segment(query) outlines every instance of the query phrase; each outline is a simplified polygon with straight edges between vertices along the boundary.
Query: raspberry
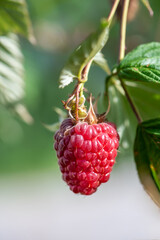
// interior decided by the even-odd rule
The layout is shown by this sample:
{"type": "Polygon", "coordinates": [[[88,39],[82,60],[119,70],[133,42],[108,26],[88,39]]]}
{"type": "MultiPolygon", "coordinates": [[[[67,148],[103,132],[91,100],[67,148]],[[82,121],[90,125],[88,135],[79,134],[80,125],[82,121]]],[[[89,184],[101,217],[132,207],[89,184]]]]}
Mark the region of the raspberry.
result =
{"type": "Polygon", "coordinates": [[[71,119],[69,118],[63,121],[59,129],[56,133],[54,137],[55,141],[54,147],[57,152],[58,161],[62,175],[63,180],[68,184],[71,190],[75,193],[80,193],[85,195],[89,195],[95,192],[100,184],[108,181],[117,155],[117,151],[119,144],[119,136],[116,130],[116,126],[112,123],[101,123],[89,125],[87,122],[78,122],[75,126],[71,119]]]}

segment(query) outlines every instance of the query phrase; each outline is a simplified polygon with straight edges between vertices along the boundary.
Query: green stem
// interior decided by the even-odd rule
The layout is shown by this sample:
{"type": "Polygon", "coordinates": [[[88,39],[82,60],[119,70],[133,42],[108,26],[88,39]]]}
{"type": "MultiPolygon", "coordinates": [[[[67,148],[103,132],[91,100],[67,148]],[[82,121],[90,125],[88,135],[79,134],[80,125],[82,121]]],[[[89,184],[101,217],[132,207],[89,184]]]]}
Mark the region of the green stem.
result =
{"type": "Polygon", "coordinates": [[[127,99],[135,115],[139,124],[140,122],[141,124],[142,120],[134,104],[133,103],[133,102],[130,96],[124,83],[122,79],[120,79],[121,85],[122,86],[125,93],[127,99]]]}
{"type": "Polygon", "coordinates": [[[84,83],[81,83],[80,86],[80,91],[79,96],[82,97],[83,95],[84,83]]]}
{"type": "MultiPolygon", "coordinates": [[[[119,57],[119,61],[120,61],[124,58],[125,54],[125,50],[126,36],[127,17],[128,11],[130,0],[124,0],[123,9],[122,17],[121,19],[121,23],[120,40],[120,44],[119,57]]],[[[138,122],[141,123],[142,121],[142,120],[132,100],[122,79],[120,79],[121,85],[125,93],[127,99],[136,117],[138,122]]]]}
{"type": "Polygon", "coordinates": [[[123,8],[123,12],[121,22],[120,40],[120,44],[119,57],[119,61],[120,61],[124,58],[125,54],[125,49],[126,33],[127,17],[129,4],[130,0],[125,0],[124,3],[123,8]]]}
{"type": "Polygon", "coordinates": [[[89,70],[93,60],[93,57],[86,65],[83,69],[81,73],[81,75],[79,81],[81,83],[85,83],[87,80],[89,70]]]}
{"type": "Polygon", "coordinates": [[[75,97],[76,95],[76,101],[75,112],[75,116],[77,123],[79,121],[79,117],[78,113],[79,109],[79,96],[80,92],[81,84],[78,84],[76,90],[75,97]]]}
{"type": "Polygon", "coordinates": [[[141,0],[145,7],[148,9],[150,16],[153,16],[154,13],[152,9],[148,0],[141,0]]]}
{"type": "Polygon", "coordinates": [[[109,24],[110,25],[114,16],[117,9],[118,5],[120,1],[121,0],[115,0],[111,10],[107,19],[107,20],[109,24]]]}

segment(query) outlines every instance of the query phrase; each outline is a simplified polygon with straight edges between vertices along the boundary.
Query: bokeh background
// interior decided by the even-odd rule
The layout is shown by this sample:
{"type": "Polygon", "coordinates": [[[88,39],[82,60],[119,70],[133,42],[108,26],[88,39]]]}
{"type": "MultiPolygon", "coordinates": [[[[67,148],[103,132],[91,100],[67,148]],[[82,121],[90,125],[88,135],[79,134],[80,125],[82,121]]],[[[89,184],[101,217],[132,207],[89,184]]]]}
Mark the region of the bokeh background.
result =
{"type": "MultiPolygon", "coordinates": [[[[160,212],[158,208],[145,193],[139,181],[132,153],[132,143],[125,152],[125,144],[114,168],[109,182],[101,186],[93,196],[86,197],[73,194],[61,179],[55,152],[53,150],[53,134],[44,128],[43,123],[51,124],[58,121],[58,117],[52,108],[57,107],[62,108],[61,99],[65,100],[73,88],[73,84],[63,90],[58,88],[58,78],[61,70],[71,52],[91,32],[97,27],[101,18],[107,16],[111,6],[109,1],[104,0],[100,1],[90,0],[85,1],[69,0],[48,0],[44,1],[34,0],[27,0],[28,7],[32,22],[37,44],[32,46],[27,40],[21,38],[21,45],[24,56],[26,95],[24,102],[34,119],[34,123],[30,125],[23,123],[17,116],[0,105],[0,240],[43,240],[102,239],[160,239],[160,212]]],[[[139,44],[154,41],[160,41],[160,2],[156,0],[150,2],[154,11],[154,17],[150,17],[146,9],[140,4],[136,19],[128,24],[127,31],[127,52],[139,44]]],[[[119,25],[113,22],[109,40],[103,51],[111,68],[118,61],[119,25]]],[[[91,70],[86,88],[95,96],[104,92],[106,75],[102,70],[95,66],[91,70]]],[[[99,108],[103,111],[105,107],[101,100],[99,108]]],[[[132,140],[135,134],[132,130],[131,135],[132,140]]]]}

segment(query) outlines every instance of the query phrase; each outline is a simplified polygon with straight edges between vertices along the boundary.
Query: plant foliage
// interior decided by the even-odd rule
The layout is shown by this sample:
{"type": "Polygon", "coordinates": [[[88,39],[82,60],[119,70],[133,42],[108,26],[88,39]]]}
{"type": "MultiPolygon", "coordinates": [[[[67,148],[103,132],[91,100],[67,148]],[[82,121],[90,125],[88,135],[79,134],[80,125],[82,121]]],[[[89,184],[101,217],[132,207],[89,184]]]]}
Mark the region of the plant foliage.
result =
{"type": "Polygon", "coordinates": [[[24,77],[23,58],[17,34],[23,35],[31,41],[35,40],[32,33],[32,29],[28,12],[25,0],[0,0],[0,104],[7,105],[7,104],[11,105],[15,105],[14,109],[20,116],[24,121],[26,117],[26,122],[32,122],[32,119],[27,110],[23,105],[18,105],[18,103],[24,96],[24,77]]]}
{"type": "Polygon", "coordinates": [[[32,30],[31,24],[25,1],[26,0],[0,0],[0,35],[6,35],[11,32],[18,34],[24,35],[26,37],[30,39],[33,39],[32,30]]]}
{"type": "Polygon", "coordinates": [[[9,103],[12,104],[22,99],[24,95],[24,83],[23,79],[24,75],[24,71],[22,61],[23,63],[23,57],[20,48],[17,36],[15,34],[11,34],[7,36],[1,36],[0,39],[0,103],[5,104],[9,103]]]}
{"type": "MultiPolygon", "coordinates": [[[[97,58],[97,63],[102,64],[102,62],[104,67],[104,60],[103,55],[98,54],[98,57],[96,57],[96,54],[99,53],[106,43],[108,39],[109,31],[108,22],[105,20],[103,20],[100,25],[100,26],[97,31],[91,34],[81,45],[77,47],[70,57],[66,64],[62,70],[60,77],[60,88],[62,88],[66,86],[72,82],[76,79],[81,80],[82,76],[83,69],[87,66],[86,65],[93,61],[95,57],[97,58]]],[[[87,75],[86,73],[84,81],[88,80],[87,79],[87,75]]],[[[89,67],[88,70],[89,72],[89,67]]]]}
{"type": "Polygon", "coordinates": [[[118,68],[118,76],[123,79],[130,80],[138,81],[151,82],[155,82],[160,83],[160,43],[156,42],[152,42],[147,44],[143,44],[139,46],[135,49],[126,55],[124,59],[121,62],[118,68]]]}
{"type": "Polygon", "coordinates": [[[138,172],[141,181],[145,189],[153,199],[158,205],[160,208],[160,119],[158,118],[159,119],[154,119],[147,121],[144,122],[138,125],[135,142],[134,149],[134,154],[138,172]]]}

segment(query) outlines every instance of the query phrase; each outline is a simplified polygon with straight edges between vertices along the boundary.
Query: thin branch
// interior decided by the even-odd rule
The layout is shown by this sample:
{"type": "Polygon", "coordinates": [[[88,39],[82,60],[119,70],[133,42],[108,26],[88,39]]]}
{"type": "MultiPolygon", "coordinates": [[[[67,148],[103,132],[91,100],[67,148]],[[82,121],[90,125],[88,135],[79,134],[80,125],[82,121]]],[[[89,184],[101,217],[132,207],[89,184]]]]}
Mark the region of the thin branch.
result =
{"type": "Polygon", "coordinates": [[[107,20],[109,23],[110,24],[111,23],[117,9],[118,5],[120,1],[121,0],[115,0],[111,10],[107,19],[107,20]]]}
{"type": "Polygon", "coordinates": [[[122,80],[123,79],[120,79],[121,85],[122,86],[128,101],[136,117],[138,121],[139,124],[140,122],[141,124],[142,120],[140,116],[139,113],[138,113],[136,108],[132,101],[132,100],[129,95],[125,85],[122,80]]]}
{"type": "MultiPolygon", "coordinates": [[[[125,54],[125,50],[126,34],[127,18],[129,4],[130,2],[130,0],[124,0],[123,9],[122,17],[121,19],[121,23],[120,40],[120,44],[119,57],[119,61],[120,61],[124,58],[125,54]]],[[[120,79],[121,85],[125,93],[127,99],[137,119],[139,123],[143,122],[132,100],[122,79],[120,79]]]]}
{"type": "Polygon", "coordinates": [[[120,40],[120,44],[119,57],[119,61],[120,61],[124,58],[125,54],[125,49],[126,33],[127,17],[129,4],[130,0],[126,0],[124,1],[123,10],[121,22],[120,40]]]}
{"type": "Polygon", "coordinates": [[[150,16],[153,16],[154,13],[152,9],[148,0],[141,0],[145,7],[148,9],[150,16]]]}

